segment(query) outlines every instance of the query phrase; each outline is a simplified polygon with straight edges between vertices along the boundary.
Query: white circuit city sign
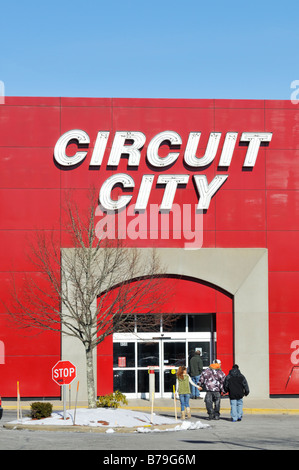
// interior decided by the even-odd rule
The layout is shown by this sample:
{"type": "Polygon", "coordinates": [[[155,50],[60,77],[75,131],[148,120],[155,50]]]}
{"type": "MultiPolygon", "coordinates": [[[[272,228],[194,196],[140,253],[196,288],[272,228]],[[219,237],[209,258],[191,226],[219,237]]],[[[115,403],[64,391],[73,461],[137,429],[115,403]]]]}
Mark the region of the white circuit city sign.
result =
{"type": "MultiPolygon", "coordinates": [[[[149,142],[146,157],[149,168],[153,167],[162,171],[176,162],[180,154],[177,150],[177,146],[182,145],[182,138],[176,131],[164,131],[154,136],[149,142]],[[169,143],[170,151],[166,156],[160,157],[159,152],[160,147],[165,142],[169,143]],[[171,146],[176,146],[176,148],[171,150],[171,146]]],[[[146,136],[140,131],[116,131],[114,137],[107,165],[115,170],[118,166],[122,155],[128,155],[128,168],[137,168],[140,162],[141,151],[146,141],[146,136]]],[[[211,164],[216,155],[222,132],[211,132],[204,155],[200,157],[196,155],[201,135],[201,132],[190,132],[183,158],[186,166],[191,169],[197,170],[211,164]]],[[[66,148],[70,142],[75,141],[80,145],[90,145],[90,137],[84,130],[74,129],[65,133],[58,139],[54,151],[54,157],[57,163],[64,167],[73,167],[81,163],[89,151],[80,149],[72,156],[66,156],[66,148]]],[[[112,189],[117,184],[124,188],[134,190],[135,184],[134,179],[129,174],[119,173],[109,177],[103,184],[99,193],[99,202],[106,211],[116,211],[128,206],[133,195],[122,195],[117,201],[111,198],[112,189]]],[[[208,210],[211,199],[227,179],[229,175],[216,175],[209,184],[205,175],[194,174],[193,178],[199,197],[197,210],[208,210]]],[[[190,174],[158,174],[157,184],[165,185],[164,195],[161,203],[160,210],[171,210],[173,202],[178,185],[188,185],[190,174]]],[[[269,132],[243,132],[240,137],[240,142],[248,142],[248,147],[243,164],[243,168],[254,168],[261,142],[270,142],[273,134],[269,132]]],[[[145,174],[142,178],[135,206],[135,211],[145,210],[147,206],[156,174],[145,174]]],[[[218,166],[225,169],[229,169],[238,136],[238,132],[227,132],[225,138],[218,166]]],[[[110,132],[106,131],[99,131],[96,140],[90,161],[90,167],[101,167],[110,132]]]]}

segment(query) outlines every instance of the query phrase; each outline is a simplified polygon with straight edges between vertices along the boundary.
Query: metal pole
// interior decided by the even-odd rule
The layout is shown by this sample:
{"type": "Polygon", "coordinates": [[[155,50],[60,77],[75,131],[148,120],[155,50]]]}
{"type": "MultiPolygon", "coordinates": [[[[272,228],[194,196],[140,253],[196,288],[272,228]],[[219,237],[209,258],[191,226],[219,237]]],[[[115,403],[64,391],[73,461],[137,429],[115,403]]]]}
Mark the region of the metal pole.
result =
{"type": "Polygon", "coordinates": [[[79,387],[79,382],[78,380],[77,387],[76,395],[75,404],[74,419],[73,424],[75,425],[76,414],[77,406],[78,393],[79,387]]]}
{"type": "Polygon", "coordinates": [[[174,403],[175,416],[175,420],[177,420],[177,414],[176,399],[176,394],[175,385],[173,385],[173,389],[174,403]]]}
{"type": "Polygon", "coordinates": [[[66,420],[66,386],[67,385],[63,384],[63,404],[64,416],[64,420],[66,420]]]}
{"type": "Polygon", "coordinates": [[[149,368],[149,401],[152,403],[155,392],[155,371],[153,368],[149,368]]]}

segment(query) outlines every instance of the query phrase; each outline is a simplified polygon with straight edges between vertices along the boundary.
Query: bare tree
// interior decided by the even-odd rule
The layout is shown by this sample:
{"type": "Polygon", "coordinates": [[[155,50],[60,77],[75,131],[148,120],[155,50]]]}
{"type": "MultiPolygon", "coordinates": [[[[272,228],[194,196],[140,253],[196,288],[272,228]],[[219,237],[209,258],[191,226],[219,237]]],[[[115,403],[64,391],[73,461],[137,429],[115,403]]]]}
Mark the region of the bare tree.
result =
{"type": "MultiPolygon", "coordinates": [[[[150,330],[160,319],[160,315],[148,315],[153,313],[161,315],[161,306],[167,294],[161,278],[165,273],[154,250],[145,250],[147,255],[142,257],[139,250],[125,247],[120,240],[98,239],[95,232],[95,193],[91,192],[88,211],[82,214],[70,196],[66,200],[66,210],[68,222],[65,226],[64,236],[68,240],[70,248],[62,248],[54,235],[48,235],[44,232],[36,234],[36,239],[30,248],[32,262],[36,264],[36,271],[42,274],[38,283],[35,277],[27,275],[21,291],[14,286],[12,293],[15,305],[10,311],[20,326],[26,327],[53,330],[79,339],[84,345],[86,356],[88,407],[96,407],[95,382],[93,368],[93,349],[115,330],[130,331],[132,315],[136,314],[140,317],[148,318],[147,326],[150,330]]],[[[173,315],[166,315],[166,321],[171,322],[173,315]]]]}

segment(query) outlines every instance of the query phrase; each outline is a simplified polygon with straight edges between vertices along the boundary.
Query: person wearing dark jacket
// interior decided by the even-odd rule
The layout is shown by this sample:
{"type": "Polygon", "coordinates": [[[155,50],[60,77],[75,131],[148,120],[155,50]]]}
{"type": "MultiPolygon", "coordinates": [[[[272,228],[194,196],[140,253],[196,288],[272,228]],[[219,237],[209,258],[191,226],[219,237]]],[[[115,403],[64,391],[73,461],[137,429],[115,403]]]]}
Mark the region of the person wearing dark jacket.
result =
{"type": "Polygon", "coordinates": [[[249,395],[249,387],[245,376],[241,373],[237,364],[235,364],[226,377],[224,383],[224,391],[228,392],[230,400],[231,408],[231,420],[234,422],[242,420],[243,412],[243,397],[249,395]]]}
{"type": "MultiPolygon", "coordinates": [[[[196,350],[196,351],[192,358],[191,358],[189,366],[191,379],[197,384],[199,381],[201,374],[203,370],[203,362],[201,358],[201,354],[200,350],[196,350]]],[[[200,394],[198,388],[191,385],[191,398],[195,399],[200,398],[200,394]]]]}

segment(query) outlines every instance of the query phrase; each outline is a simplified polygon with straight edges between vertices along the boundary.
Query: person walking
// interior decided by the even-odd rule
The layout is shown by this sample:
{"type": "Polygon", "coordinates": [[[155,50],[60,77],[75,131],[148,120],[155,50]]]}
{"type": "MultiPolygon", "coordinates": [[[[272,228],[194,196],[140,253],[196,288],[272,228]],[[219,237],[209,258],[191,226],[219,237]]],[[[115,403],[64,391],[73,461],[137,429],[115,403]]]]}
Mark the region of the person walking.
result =
{"type": "Polygon", "coordinates": [[[231,408],[231,418],[232,422],[241,421],[243,416],[243,397],[249,395],[249,388],[248,383],[244,375],[240,373],[239,366],[235,364],[226,377],[224,383],[224,391],[228,392],[230,400],[231,408]]]}
{"type": "Polygon", "coordinates": [[[226,377],[224,373],[221,369],[221,361],[217,359],[206,369],[202,373],[199,382],[199,389],[202,390],[204,386],[206,391],[205,402],[208,415],[209,419],[214,419],[218,420],[220,417],[220,411],[221,395],[224,391],[223,386],[225,378],[226,377]]]}
{"type": "MultiPolygon", "coordinates": [[[[197,384],[199,381],[201,374],[203,370],[203,362],[200,356],[201,356],[201,351],[196,349],[195,353],[191,359],[189,365],[190,375],[192,380],[197,384]]],[[[191,398],[195,399],[200,398],[200,393],[199,388],[192,385],[191,386],[191,398]]]]}
{"type": "Polygon", "coordinates": [[[191,411],[189,402],[190,396],[190,384],[196,387],[199,387],[192,380],[190,376],[187,373],[187,368],[184,366],[179,366],[177,373],[176,389],[176,393],[179,397],[181,406],[181,418],[183,421],[186,417],[186,411],[187,413],[187,417],[191,419],[191,411]]]}

